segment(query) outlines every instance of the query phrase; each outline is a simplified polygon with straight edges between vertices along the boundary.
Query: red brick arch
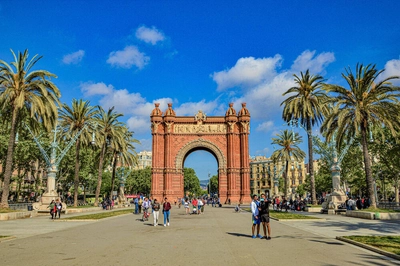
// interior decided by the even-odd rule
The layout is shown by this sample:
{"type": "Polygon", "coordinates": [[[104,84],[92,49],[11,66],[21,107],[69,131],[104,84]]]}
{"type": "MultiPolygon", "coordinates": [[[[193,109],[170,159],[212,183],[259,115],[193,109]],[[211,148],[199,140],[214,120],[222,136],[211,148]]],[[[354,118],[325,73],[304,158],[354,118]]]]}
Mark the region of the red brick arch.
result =
{"type": "Polygon", "coordinates": [[[166,196],[171,198],[184,197],[183,168],[186,157],[195,150],[205,150],[214,155],[218,163],[219,195],[222,202],[226,202],[230,199],[231,203],[246,203],[251,201],[250,194],[250,176],[248,142],[250,116],[245,103],[237,115],[232,103],[224,116],[207,117],[201,110],[195,116],[177,116],[172,108],[172,104],[168,104],[168,108],[163,114],[159,108],[159,104],[155,104],[155,108],[151,113],[152,133],[152,182],[151,193],[154,198],[161,198],[166,196]]]}

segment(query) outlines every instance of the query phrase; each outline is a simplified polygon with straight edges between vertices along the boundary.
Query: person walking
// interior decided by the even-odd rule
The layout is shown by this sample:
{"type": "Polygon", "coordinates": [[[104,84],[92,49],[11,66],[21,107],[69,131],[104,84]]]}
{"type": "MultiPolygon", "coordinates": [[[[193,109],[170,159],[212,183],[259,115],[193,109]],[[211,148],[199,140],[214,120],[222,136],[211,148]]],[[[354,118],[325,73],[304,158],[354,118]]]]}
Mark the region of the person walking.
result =
{"type": "Polygon", "coordinates": [[[193,214],[196,214],[198,209],[197,210],[198,205],[198,201],[196,197],[194,197],[192,201],[193,209],[193,214]]]}
{"type": "Polygon", "coordinates": [[[54,219],[55,202],[53,199],[47,208],[50,208],[50,211],[51,219],[54,219]]]}
{"type": "Polygon", "coordinates": [[[159,225],[158,224],[159,214],[160,205],[157,200],[158,199],[154,199],[152,206],[153,214],[154,227],[155,226],[159,225]]]}
{"type": "Polygon", "coordinates": [[[57,213],[58,215],[59,220],[60,218],[60,217],[62,209],[62,204],[60,200],[60,199],[57,198],[56,200],[55,207],[56,212],[55,214],[55,218],[54,216],[55,220],[57,217],[57,213]]]}
{"type": "Polygon", "coordinates": [[[170,213],[171,205],[167,198],[167,197],[164,198],[163,207],[164,223],[164,227],[170,225],[170,213]]]}
{"type": "Polygon", "coordinates": [[[134,201],[135,207],[135,212],[133,213],[138,214],[139,212],[139,201],[137,196],[134,201]]]}
{"type": "Polygon", "coordinates": [[[186,215],[189,214],[190,214],[190,208],[188,199],[185,199],[184,204],[185,211],[186,215]]]}
{"type": "Polygon", "coordinates": [[[262,238],[262,237],[259,233],[260,229],[260,225],[259,212],[258,208],[259,206],[258,197],[257,195],[253,195],[253,201],[251,202],[252,220],[252,238],[258,238],[256,237],[262,238]],[[257,235],[255,235],[255,229],[257,226],[257,235]]]}
{"type": "Polygon", "coordinates": [[[202,199],[200,197],[198,200],[198,206],[197,213],[200,214],[201,214],[203,205],[202,199]]]}
{"type": "Polygon", "coordinates": [[[263,227],[264,237],[262,237],[266,239],[269,240],[271,239],[270,219],[269,214],[269,207],[271,203],[272,202],[268,199],[267,199],[265,194],[263,193],[261,196],[259,210],[260,219],[263,227]],[[268,229],[268,236],[266,233],[267,230],[265,229],[268,229]]]}

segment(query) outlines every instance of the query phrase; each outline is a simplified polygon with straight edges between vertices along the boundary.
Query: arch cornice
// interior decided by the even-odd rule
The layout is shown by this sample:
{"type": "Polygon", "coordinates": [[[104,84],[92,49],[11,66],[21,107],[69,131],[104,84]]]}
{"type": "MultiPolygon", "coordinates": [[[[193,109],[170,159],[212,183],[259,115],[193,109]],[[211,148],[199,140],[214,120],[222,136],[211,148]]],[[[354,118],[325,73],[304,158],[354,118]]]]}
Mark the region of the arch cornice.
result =
{"type": "Polygon", "coordinates": [[[220,148],[212,142],[201,138],[194,140],[187,143],[180,149],[176,157],[175,162],[175,166],[177,171],[179,171],[183,169],[183,164],[185,157],[187,153],[194,149],[199,148],[204,148],[209,150],[217,157],[219,170],[226,170],[227,165],[225,156],[224,155],[220,148]]]}

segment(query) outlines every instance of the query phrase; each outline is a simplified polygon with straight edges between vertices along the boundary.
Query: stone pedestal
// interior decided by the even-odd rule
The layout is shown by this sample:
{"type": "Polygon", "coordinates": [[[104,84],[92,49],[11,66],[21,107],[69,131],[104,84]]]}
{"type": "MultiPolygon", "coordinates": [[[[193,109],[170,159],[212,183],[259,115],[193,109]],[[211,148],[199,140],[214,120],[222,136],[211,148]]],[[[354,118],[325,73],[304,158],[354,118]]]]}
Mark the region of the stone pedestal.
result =
{"type": "Polygon", "coordinates": [[[331,195],[327,196],[327,200],[322,206],[323,209],[328,210],[328,214],[335,214],[335,210],[337,210],[339,205],[344,204],[347,198],[347,197],[345,193],[343,191],[339,190],[332,193],[331,195]]]}

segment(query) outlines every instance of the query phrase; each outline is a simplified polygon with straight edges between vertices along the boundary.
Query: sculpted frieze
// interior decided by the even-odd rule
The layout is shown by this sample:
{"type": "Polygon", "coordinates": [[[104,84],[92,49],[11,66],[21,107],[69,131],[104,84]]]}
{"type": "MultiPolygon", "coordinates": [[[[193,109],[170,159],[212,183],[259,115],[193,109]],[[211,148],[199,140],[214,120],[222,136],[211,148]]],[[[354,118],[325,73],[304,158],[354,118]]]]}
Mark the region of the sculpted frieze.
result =
{"type": "Polygon", "coordinates": [[[214,134],[219,134],[217,133],[223,134],[227,132],[227,129],[226,124],[208,124],[210,125],[204,124],[187,124],[189,125],[181,124],[175,124],[174,127],[174,133],[177,134],[197,134],[201,133],[214,134]]]}

